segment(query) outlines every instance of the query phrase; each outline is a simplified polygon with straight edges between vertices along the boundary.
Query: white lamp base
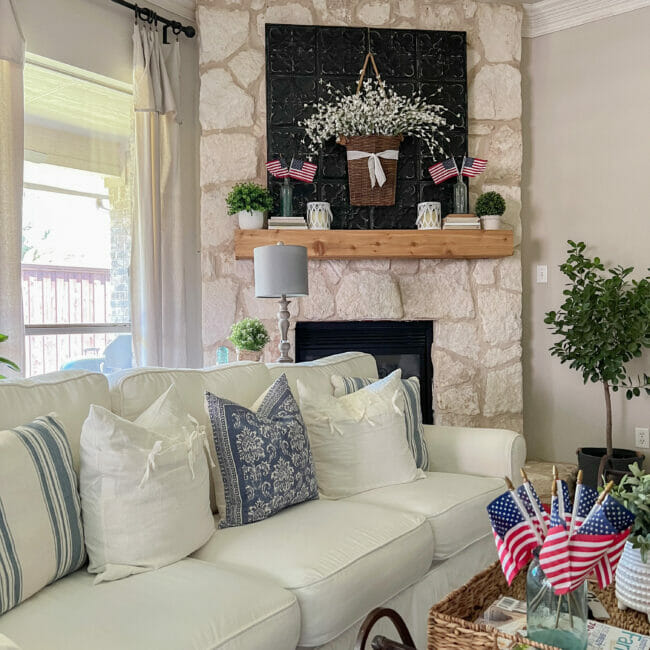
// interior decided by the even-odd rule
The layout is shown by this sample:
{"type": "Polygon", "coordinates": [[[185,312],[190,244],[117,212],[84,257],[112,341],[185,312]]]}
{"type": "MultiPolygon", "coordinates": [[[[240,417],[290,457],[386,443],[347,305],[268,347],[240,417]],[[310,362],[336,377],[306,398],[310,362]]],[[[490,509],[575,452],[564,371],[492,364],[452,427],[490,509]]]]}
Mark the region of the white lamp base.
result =
{"type": "Polygon", "coordinates": [[[293,363],[294,359],[289,356],[290,347],[290,343],[288,339],[289,323],[289,319],[290,315],[289,308],[290,301],[286,299],[286,295],[282,295],[281,299],[277,302],[280,306],[278,314],[278,322],[281,336],[281,340],[279,346],[280,356],[277,360],[277,362],[284,363],[293,363]]]}

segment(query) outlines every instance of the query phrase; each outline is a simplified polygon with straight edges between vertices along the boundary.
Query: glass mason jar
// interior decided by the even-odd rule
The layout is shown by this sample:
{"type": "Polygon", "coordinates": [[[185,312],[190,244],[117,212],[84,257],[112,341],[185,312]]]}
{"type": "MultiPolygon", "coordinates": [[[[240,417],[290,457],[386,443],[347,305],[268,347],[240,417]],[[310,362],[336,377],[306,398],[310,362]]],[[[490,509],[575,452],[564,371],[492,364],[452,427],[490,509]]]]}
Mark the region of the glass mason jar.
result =
{"type": "Polygon", "coordinates": [[[463,176],[458,176],[456,184],[454,186],[454,214],[468,214],[468,198],[467,187],[463,180],[463,176]]]}
{"type": "Polygon", "coordinates": [[[588,641],[587,620],[588,616],[587,593],[586,581],[573,591],[560,596],[556,595],[552,586],[543,571],[536,553],[528,568],[526,591],[527,597],[527,635],[528,639],[567,650],[586,650],[588,641]]]}
{"type": "Polygon", "coordinates": [[[285,176],[283,185],[281,187],[280,201],[281,203],[281,216],[285,217],[289,217],[293,216],[292,214],[293,192],[293,188],[290,182],[288,177],[285,176]]]}

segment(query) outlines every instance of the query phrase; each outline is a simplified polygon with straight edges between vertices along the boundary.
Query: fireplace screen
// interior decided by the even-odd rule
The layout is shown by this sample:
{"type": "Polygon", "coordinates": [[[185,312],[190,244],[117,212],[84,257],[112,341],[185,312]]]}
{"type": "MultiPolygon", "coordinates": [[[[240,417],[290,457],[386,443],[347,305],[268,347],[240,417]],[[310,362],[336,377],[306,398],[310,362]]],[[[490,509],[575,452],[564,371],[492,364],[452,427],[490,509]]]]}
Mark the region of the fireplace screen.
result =
{"type": "Polygon", "coordinates": [[[398,368],[402,369],[403,378],[416,376],[420,379],[423,422],[427,424],[433,424],[433,368],[431,358],[431,349],[433,341],[433,323],[429,321],[351,321],[349,322],[297,322],[295,337],[296,362],[310,361],[329,355],[350,351],[359,351],[371,354],[376,358],[380,379],[398,368]]]}

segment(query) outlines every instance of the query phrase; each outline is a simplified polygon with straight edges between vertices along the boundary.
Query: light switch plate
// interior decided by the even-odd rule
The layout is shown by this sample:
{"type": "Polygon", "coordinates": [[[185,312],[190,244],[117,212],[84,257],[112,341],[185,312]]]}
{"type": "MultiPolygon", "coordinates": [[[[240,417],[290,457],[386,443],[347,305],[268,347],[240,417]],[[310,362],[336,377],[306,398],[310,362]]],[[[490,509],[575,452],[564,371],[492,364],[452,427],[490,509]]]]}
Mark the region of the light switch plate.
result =
{"type": "Polygon", "coordinates": [[[536,270],[536,283],[547,283],[547,265],[537,265],[536,270]]]}

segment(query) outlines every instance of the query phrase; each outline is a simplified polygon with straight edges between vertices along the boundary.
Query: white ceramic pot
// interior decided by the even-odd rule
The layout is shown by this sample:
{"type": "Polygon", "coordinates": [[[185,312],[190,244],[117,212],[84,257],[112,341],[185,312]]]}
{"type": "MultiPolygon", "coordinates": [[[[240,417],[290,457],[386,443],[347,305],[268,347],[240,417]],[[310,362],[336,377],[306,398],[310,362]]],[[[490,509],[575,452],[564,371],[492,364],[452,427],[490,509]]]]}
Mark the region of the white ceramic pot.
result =
{"type": "Polygon", "coordinates": [[[240,229],[261,229],[264,225],[264,212],[257,210],[249,211],[243,210],[238,212],[239,225],[240,229]]]}
{"type": "Polygon", "coordinates": [[[633,548],[631,542],[627,541],[616,571],[616,595],[619,609],[623,610],[629,608],[646,614],[650,623],[650,562],[644,563],[641,558],[640,550],[633,548]]]}
{"type": "Polygon", "coordinates": [[[482,229],[487,230],[496,230],[500,229],[501,222],[500,219],[500,215],[486,215],[480,217],[482,229]]]}

